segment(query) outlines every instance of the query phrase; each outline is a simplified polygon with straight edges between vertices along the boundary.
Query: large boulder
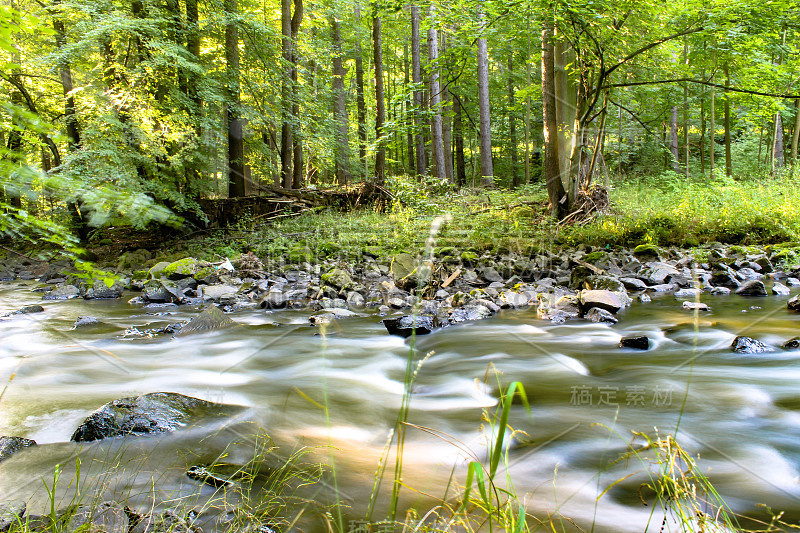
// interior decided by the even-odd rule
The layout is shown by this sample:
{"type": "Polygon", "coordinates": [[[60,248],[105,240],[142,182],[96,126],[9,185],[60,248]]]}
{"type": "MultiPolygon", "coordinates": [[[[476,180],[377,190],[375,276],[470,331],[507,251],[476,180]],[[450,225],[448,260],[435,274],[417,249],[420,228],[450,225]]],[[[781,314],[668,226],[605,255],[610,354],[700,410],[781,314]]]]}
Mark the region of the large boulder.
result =
{"type": "Polygon", "coordinates": [[[191,420],[220,407],[218,404],[176,393],[159,392],[115,400],[106,404],[90,415],[76,430],[70,439],[74,442],[84,442],[129,435],[147,435],[173,431],[183,426],[191,420]]]}
{"type": "Polygon", "coordinates": [[[588,289],[593,290],[604,290],[622,293],[627,293],[626,288],[624,283],[616,278],[611,276],[599,275],[594,275],[586,278],[585,283],[588,289]]]}
{"type": "Polygon", "coordinates": [[[759,280],[749,280],[742,284],[740,287],[735,290],[735,294],[743,296],[767,296],[767,291],[765,286],[763,282],[759,280]]]}
{"type": "Polygon", "coordinates": [[[586,313],[590,308],[597,307],[603,309],[613,314],[618,312],[619,310],[628,305],[629,299],[626,295],[606,290],[586,290],[579,293],[578,298],[580,309],[582,313],[586,313]]]}
{"type": "Polygon", "coordinates": [[[190,257],[186,257],[168,264],[163,268],[162,275],[172,280],[178,280],[194,276],[201,269],[201,263],[196,258],[190,257]]]}
{"type": "Polygon", "coordinates": [[[109,280],[114,282],[109,286],[104,280],[96,280],[90,288],[86,292],[83,297],[86,299],[116,299],[121,297],[123,290],[123,284],[118,280],[109,280]]]}
{"type": "Polygon", "coordinates": [[[182,327],[176,336],[183,336],[200,332],[222,329],[236,325],[237,323],[224,314],[224,312],[214,305],[210,305],[199,314],[182,327]]]}
{"type": "Polygon", "coordinates": [[[38,445],[35,441],[26,438],[14,436],[0,436],[0,461],[3,461],[15,453],[25,448],[38,445]]]}
{"type": "Polygon", "coordinates": [[[416,259],[411,255],[407,253],[401,253],[394,256],[391,263],[390,269],[395,285],[404,290],[411,290],[417,287],[419,283],[419,272],[416,263],[416,259]]]}
{"type": "Polygon", "coordinates": [[[43,300],[63,300],[72,299],[76,298],[80,296],[80,290],[76,287],[72,285],[62,285],[64,286],[57,287],[43,296],[43,300]]]}

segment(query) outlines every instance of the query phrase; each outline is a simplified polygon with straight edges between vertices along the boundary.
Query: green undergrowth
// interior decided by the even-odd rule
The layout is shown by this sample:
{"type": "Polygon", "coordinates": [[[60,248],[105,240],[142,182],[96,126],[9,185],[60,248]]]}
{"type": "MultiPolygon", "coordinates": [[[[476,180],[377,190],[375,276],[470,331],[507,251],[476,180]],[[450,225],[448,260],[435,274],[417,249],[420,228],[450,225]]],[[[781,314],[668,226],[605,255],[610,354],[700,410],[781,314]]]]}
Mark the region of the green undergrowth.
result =
{"type": "MultiPolygon", "coordinates": [[[[419,253],[423,250],[430,225],[435,217],[444,214],[451,215],[437,236],[437,257],[444,258],[461,254],[512,253],[528,256],[533,253],[578,245],[634,247],[643,244],[692,248],[710,242],[761,246],[797,242],[800,235],[800,179],[785,175],[737,181],[718,174],[715,179],[687,179],[669,171],[657,177],[629,178],[612,184],[609,209],[581,224],[558,224],[549,217],[546,192],[541,185],[529,185],[513,191],[433,188],[407,180],[395,180],[395,201],[385,210],[363,208],[349,212],[330,210],[287,217],[265,225],[242,219],[237,226],[185,244],[183,253],[190,255],[236,256],[249,250],[264,258],[278,258],[290,263],[311,262],[332,258],[347,260],[359,259],[365,252],[380,256],[402,252],[419,253]]],[[[784,251],[788,263],[796,259],[797,250],[784,251]]]]}

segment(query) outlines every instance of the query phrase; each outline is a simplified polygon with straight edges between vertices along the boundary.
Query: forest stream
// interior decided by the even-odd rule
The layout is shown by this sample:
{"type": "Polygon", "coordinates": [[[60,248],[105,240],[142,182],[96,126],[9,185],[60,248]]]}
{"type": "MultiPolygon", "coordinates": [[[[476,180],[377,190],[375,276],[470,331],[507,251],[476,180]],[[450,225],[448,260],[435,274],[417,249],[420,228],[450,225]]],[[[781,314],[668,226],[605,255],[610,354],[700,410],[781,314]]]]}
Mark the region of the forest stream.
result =
{"type": "MultiPolygon", "coordinates": [[[[642,503],[640,489],[654,465],[634,459],[619,461],[637,432],[673,436],[693,456],[730,508],[737,513],[767,518],[761,504],[786,512],[783,519],[793,524],[800,520],[800,352],[776,347],[798,334],[800,315],[786,309],[788,297],[701,296],[712,310],[696,316],[670,294],[654,294],[651,303],[636,302],[620,312],[618,325],[574,321],[558,325],[537,318],[536,309],[504,310],[491,319],[452,326],[415,339],[415,360],[430,354],[419,369],[410,406],[409,423],[440,432],[440,436],[408,425],[404,459],[404,504],[423,511],[436,503],[419,495],[442,496],[454,467],[454,481],[462,486],[466,476],[465,448],[486,462],[482,411],[494,412],[499,386],[521,381],[529,398],[530,414],[521,403],[512,408],[510,425],[527,435],[515,435],[509,452],[510,470],[516,491],[533,516],[564,515],[587,530],[625,532],[658,531],[663,515],[642,503]],[[736,335],[748,335],[777,348],[758,354],[735,354],[729,346],[736,335]],[[618,347],[621,336],[646,335],[651,341],[647,352],[618,347]],[[632,473],[598,499],[607,486],[632,473]]],[[[62,464],[56,499],[67,504],[75,494],[76,458],[80,457],[80,490],[83,497],[121,500],[139,508],[189,502],[200,510],[217,490],[184,475],[189,466],[219,461],[242,465],[254,453],[254,434],[267,433],[285,458],[303,447],[309,451],[299,461],[335,462],[338,490],[326,473],[324,482],[303,489],[305,497],[323,506],[336,499],[336,490],[347,505],[346,518],[352,526],[365,513],[376,470],[403,399],[405,368],[413,340],[388,335],[375,309],[322,326],[308,325],[308,310],[247,310],[229,314],[240,326],[182,337],[147,338],[135,333],[187,320],[199,311],[194,305],[149,309],[128,304],[127,299],[42,302],[33,282],[0,283],[0,315],[28,304],[43,304],[46,312],[0,319],[0,379],[6,388],[0,399],[0,435],[19,435],[39,443],[0,463],[0,500],[27,500],[30,511],[46,512],[49,502],[45,485],[52,485],[55,465],[62,464]],[[172,433],[83,443],[69,442],[73,431],[90,413],[113,399],[163,391],[244,407],[227,417],[202,420],[172,433]],[[77,316],[97,316],[101,324],[73,329],[77,316]]],[[[327,526],[309,510],[298,524],[306,531],[325,531],[327,526]]],[[[379,503],[375,516],[386,513],[379,503]]]]}

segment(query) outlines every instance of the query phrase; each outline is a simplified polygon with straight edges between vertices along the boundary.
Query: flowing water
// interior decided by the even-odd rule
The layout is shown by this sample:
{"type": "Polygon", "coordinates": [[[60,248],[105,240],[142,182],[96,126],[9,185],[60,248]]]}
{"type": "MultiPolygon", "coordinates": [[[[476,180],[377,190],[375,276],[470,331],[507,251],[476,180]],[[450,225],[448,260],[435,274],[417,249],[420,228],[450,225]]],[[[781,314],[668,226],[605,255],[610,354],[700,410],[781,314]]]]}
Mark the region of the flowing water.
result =
{"type": "MultiPolygon", "coordinates": [[[[636,431],[663,436],[677,432],[677,441],[693,455],[733,511],[764,518],[761,504],[786,512],[783,519],[796,524],[800,515],[800,351],[775,350],[755,355],[737,355],[728,348],[736,335],[749,335],[776,346],[798,334],[799,315],[786,310],[786,297],[702,296],[713,310],[696,318],[671,295],[656,295],[649,304],[634,303],[614,326],[577,321],[556,325],[537,319],[535,309],[503,311],[491,319],[444,329],[416,339],[415,359],[430,354],[418,371],[408,421],[440,433],[408,428],[404,475],[406,504],[431,505],[420,493],[442,496],[454,466],[456,482],[464,483],[466,456],[487,460],[480,418],[497,405],[498,386],[519,380],[527,390],[531,413],[521,405],[513,407],[510,425],[527,435],[515,437],[509,456],[514,486],[532,514],[541,517],[559,513],[595,531],[658,531],[662,516],[641,502],[639,488],[654,466],[641,460],[616,461],[626,450],[636,431]],[[652,347],[646,352],[618,348],[620,336],[648,335],[652,347]],[[630,474],[628,478],[597,499],[607,486],[630,474]]],[[[323,328],[308,326],[307,312],[251,310],[231,315],[241,326],[178,338],[141,338],[130,333],[186,320],[198,312],[195,308],[142,309],[123,300],[44,302],[45,312],[0,320],[0,380],[7,386],[0,402],[0,435],[25,436],[41,444],[0,463],[0,500],[29,499],[33,508],[47,506],[45,484],[51,485],[55,466],[60,463],[59,503],[74,496],[75,458],[81,457],[80,487],[83,497],[96,493],[140,505],[208,498],[215,491],[185,477],[187,466],[212,462],[224,452],[226,462],[242,465],[253,452],[254,435],[266,431],[285,456],[304,447],[310,452],[301,460],[336,461],[337,489],[330,478],[304,493],[319,502],[332,502],[337,490],[351,507],[347,518],[362,516],[372,489],[374,474],[402,400],[410,341],[387,335],[376,313],[341,321],[323,328]],[[245,408],[227,420],[206,420],[168,435],[119,439],[80,445],[68,441],[76,426],[92,411],[112,399],[160,391],[176,392],[245,408]],[[79,315],[97,316],[103,324],[74,330],[73,322],[79,315]]],[[[0,314],[41,301],[32,281],[0,284],[0,314]]]]}

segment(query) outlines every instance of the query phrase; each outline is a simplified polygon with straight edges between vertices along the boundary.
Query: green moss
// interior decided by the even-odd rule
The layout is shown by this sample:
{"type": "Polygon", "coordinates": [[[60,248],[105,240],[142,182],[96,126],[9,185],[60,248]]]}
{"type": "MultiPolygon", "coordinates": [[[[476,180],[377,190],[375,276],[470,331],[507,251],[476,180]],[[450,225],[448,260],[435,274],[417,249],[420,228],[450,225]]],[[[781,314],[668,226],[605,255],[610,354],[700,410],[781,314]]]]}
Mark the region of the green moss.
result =
{"type": "Polygon", "coordinates": [[[590,264],[594,265],[599,262],[607,258],[607,253],[603,251],[596,251],[590,253],[583,257],[583,261],[590,264]]]}
{"type": "Polygon", "coordinates": [[[479,258],[478,254],[473,251],[464,251],[460,257],[462,262],[467,263],[473,264],[477,262],[479,258]]]}
{"type": "Polygon", "coordinates": [[[186,257],[168,264],[163,270],[163,275],[167,277],[179,276],[182,277],[189,277],[195,274],[198,268],[198,260],[193,257],[186,257]]]}
{"type": "Polygon", "coordinates": [[[442,246],[434,248],[434,254],[436,257],[440,257],[457,255],[457,249],[452,246],[442,246]]]}

